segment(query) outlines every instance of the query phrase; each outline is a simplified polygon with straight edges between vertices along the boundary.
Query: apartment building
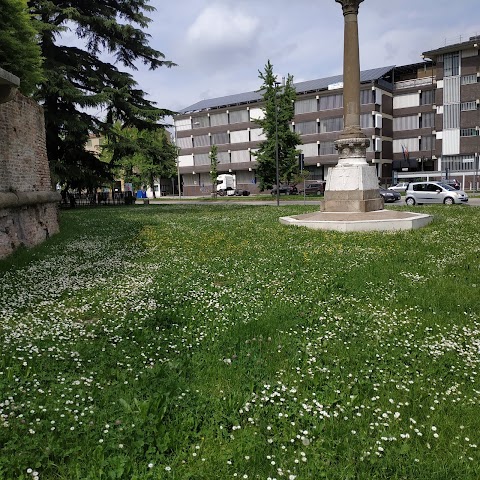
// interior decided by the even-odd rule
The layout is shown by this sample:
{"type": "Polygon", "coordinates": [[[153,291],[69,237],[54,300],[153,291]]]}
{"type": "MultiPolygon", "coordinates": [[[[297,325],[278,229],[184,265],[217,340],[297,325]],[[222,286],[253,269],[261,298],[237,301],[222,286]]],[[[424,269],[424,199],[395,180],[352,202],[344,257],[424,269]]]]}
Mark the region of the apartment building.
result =
{"type": "MultiPolygon", "coordinates": [[[[361,127],[371,141],[367,153],[367,162],[375,166],[381,183],[391,183],[401,178],[458,178],[466,188],[471,188],[476,178],[478,166],[479,101],[480,95],[478,79],[480,67],[476,37],[468,41],[424,53],[424,62],[404,66],[387,66],[360,72],[361,127]]],[[[184,109],[174,118],[175,140],[180,149],[179,168],[185,195],[209,194],[211,190],[209,151],[214,144],[218,146],[219,173],[235,173],[237,180],[237,188],[257,192],[255,152],[265,135],[254,121],[263,115],[261,93],[248,92],[201,101],[184,109]]],[[[290,127],[301,135],[302,144],[298,148],[304,155],[305,169],[309,171],[311,179],[326,179],[328,169],[337,164],[338,157],[334,147],[334,142],[343,128],[343,76],[339,75],[295,84],[297,95],[294,119],[290,127]]]]}

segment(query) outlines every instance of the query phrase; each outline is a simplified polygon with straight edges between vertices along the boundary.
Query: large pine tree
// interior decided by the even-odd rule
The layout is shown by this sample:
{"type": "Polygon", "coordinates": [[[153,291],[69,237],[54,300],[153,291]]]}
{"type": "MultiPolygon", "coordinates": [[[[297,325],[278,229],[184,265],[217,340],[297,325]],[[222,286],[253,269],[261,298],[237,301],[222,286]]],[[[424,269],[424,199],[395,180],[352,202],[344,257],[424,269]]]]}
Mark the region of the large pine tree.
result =
{"type": "Polygon", "coordinates": [[[32,93],[35,89],[37,84],[42,80],[41,55],[40,48],[37,42],[36,35],[37,33],[31,22],[27,7],[27,0],[0,0],[0,67],[19,77],[21,81],[20,90],[27,95],[32,93]]]}
{"type": "Polygon", "coordinates": [[[39,34],[39,41],[44,61],[45,80],[40,85],[35,97],[44,105],[47,137],[47,149],[54,180],[75,187],[90,186],[108,175],[107,165],[101,162],[84,147],[90,133],[108,133],[117,120],[124,125],[144,129],[158,128],[157,119],[171,112],[157,108],[152,102],[147,100],[131,74],[119,69],[127,67],[134,71],[138,62],[146,64],[152,70],[162,66],[173,66],[172,62],[166,61],[163,54],[149,46],[149,35],[143,32],[151,20],[145,15],[153,10],[146,0],[29,0],[28,5],[39,34]],[[78,38],[78,46],[67,46],[62,43],[61,34],[66,30],[74,32],[78,38]],[[91,113],[94,109],[107,111],[106,117],[101,120],[91,113]],[[111,62],[103,59],[108,56],[112,58],[111,62]]]}
{"type": "Polygon", "coordinates": [[[257,160],[257,176],[259,180],[260,191],[272,187],[276,182],[276,148],[278,142],[279,176],[281,181],[288,182],[298,173],[298,152],[296,148],[301,142],[300,136],[291,130],[290,124],[294,117],[294,105],[296,93],[293,83],[293,76],[288,75],[284,85],[279,85],[273,72],[273,65],[268,61],[263,72],[259,71],[259,78],[264,81],[260,89],[263,94],[263,100],[264,104],[262,108],[265,114],[264,118],[254,121],[261,127],[267,138],[261,144],[256,154],[257,160]]]}

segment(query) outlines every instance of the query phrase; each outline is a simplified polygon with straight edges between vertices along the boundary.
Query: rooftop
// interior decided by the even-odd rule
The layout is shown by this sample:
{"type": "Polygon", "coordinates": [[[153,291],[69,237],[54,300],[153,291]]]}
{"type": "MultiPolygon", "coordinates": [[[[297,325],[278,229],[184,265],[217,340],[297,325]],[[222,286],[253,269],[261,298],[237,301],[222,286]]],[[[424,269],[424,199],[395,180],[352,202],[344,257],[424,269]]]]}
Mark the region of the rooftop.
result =
{"type": "MultiPolygon", "coordinates": [[[[210,99],[203,100],[196,103],[183,109],[178,113],[185,114],[209,110],[216,108],[232,106],[251,103],[255,103],[262,99],[262,95],[261,91],[254,91],[210,99]]],[[[342,88],[343,74],[329,77],[302,82],[294,83],[294,87],[297,93],[306,93],[326,90],[330,87],[342,88]]],[[[386,66],[360,72],[360,83],[367,83],[380,79],[394,68],[394,66],[386,66]]]]}

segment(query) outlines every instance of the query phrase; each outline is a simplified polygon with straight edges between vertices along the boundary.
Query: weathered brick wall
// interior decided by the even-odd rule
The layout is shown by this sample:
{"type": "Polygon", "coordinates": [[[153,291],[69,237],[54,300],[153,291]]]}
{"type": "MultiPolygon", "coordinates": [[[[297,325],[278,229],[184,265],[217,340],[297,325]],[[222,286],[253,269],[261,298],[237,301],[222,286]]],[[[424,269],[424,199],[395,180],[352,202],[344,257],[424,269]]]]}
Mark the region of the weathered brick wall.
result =
{"type": "Polygon", "coordinates": [[[59,195],[52,191],[50,175],[45,145],[45,132],[43,110],[36,102],[17,93],[11,102],[0,104],[0,258],[7,256],[22,244],[29,247],[39,244],[51,235],[58,232],[58,213],[57,204],[59,195]]]}

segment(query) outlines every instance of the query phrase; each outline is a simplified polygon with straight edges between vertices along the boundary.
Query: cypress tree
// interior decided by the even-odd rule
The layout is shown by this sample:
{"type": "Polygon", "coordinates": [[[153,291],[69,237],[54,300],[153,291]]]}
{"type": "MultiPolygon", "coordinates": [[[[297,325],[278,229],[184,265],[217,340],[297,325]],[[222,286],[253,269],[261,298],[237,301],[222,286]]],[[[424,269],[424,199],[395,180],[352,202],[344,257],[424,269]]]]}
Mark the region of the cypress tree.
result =
{"type": "Polygon", "coordinates": [[[262,129],[267,138],[261,144],[256,154],[257,160],[257,175],[259,182],[260,190],[271,188],[276,181],[276,157],[277,137],[278,135],[278,152],[280,180],[289,183],[298,172],[298,152],[296,148],[301,142],[300,136],[291,130],[290,125],[294,117],[294,104],[296,96],[292,75],[288,75],[284,86],[280,86],[276,81],[276,77],[273,72],[273,66],[268,59],[264,72],[259,71],[259,78],[264,81],[259,91],[263,92],[264,112],[264,118],[254,120],[262,129]]]}

